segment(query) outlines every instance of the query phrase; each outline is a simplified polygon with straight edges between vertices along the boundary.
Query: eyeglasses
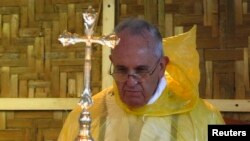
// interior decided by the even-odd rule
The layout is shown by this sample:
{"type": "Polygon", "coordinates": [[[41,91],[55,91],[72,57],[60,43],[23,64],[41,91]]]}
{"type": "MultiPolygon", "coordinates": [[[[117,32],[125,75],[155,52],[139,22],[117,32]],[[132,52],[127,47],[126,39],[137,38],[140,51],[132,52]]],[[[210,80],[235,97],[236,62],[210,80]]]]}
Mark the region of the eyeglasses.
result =
{"type": "Polygon", "coordinates": [[[134,70],[134,73],[130,74],[128,73],[128,69],[124,67],[120,67],[114,68],[112,70],[112,63],[111,63],[109,71],[109,74],[112,75],[115,80],[119,82],[123,82],[128,81],[126,80],[130,77],[129,76],[133,77],[136,81],[141,82],[146,79],[154,73],[160,61],[160,58],[159,58],[152,69],[151,70],[147,69],[144,67],[140,68],[140,67],[134,70]]]}

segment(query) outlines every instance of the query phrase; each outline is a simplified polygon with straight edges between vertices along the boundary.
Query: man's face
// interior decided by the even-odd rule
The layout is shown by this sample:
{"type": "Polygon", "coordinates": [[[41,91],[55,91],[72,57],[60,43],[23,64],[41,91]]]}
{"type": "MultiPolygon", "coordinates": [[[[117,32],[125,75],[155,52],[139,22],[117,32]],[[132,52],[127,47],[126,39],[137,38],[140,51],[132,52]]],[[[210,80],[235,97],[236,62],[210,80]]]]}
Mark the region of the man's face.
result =
{"type": "MultiPolygon", "coordinates": [[[[127,72],[128,76],[125,81],[121,82],[120,80],[115,80],[117,85],[121,100],[130,107],[135,107],[133,108],[140,107],[146,105],[149,100],[152,96],[156,89],[159,81],[162,76],[163,76],[165,68],[164,59],[157,57],[148,46],[152,44],[153,40],[147,40],[150,38],[145,38],[141,36],[135,35],[128,35],[128,31],[124,31],[117,35],[121,38],[119,43],[112,52],[110,58],[114,66],[115,72],[127,72]],[[139,72],[149,72],[147,76],[142,78],[138,80],[138,79],[132,75],[139,72]]],[[[151,36],[146,34],[145,36],[151,36]]]]}

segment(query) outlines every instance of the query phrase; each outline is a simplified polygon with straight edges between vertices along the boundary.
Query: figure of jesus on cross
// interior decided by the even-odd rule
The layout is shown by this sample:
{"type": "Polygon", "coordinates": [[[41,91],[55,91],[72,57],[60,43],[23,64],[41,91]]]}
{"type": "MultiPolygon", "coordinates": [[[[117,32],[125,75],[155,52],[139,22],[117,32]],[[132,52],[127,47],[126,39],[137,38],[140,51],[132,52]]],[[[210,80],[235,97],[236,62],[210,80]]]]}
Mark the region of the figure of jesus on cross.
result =
{"type": "Polygon", "coordinates": [[[84,90],[82,91],[81,98],[79,104],[82,108],[83,109],[80,116],[79,120],[80,124],[80,128],[78,136],[76,140],[79,141],[93,141],[90,131],[90,127],[91,123],[90,112],[89,114],[88,109],[93,103],[91,95],[92,97],[92,95],[90,87],[91,63],[91,50],[92,43],[96,43],[113,48],[115,47],[115,46],[119,41],[119,40],[115,34],[111,34],[106,36],[97,37],[93,36],[94,31],[94,27],[97,20],[98,14],[90,5],[87,11],[83,13],[84,24],[85,28],[85,32],[86,36],[80,36],[74,33],[73,34],[66,31],[62,34],[60,35],[58,40],[65,46],[72,45],[77,43],[84,42],[86,45],[85,49],[84,76],[84,90]]]}

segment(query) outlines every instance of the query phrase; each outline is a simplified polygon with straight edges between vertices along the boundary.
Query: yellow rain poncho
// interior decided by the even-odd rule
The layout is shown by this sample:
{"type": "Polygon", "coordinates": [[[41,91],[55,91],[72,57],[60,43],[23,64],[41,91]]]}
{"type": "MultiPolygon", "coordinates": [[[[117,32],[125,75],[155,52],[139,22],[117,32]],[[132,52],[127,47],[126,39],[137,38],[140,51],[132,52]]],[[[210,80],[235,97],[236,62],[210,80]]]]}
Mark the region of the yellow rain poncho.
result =
{"type": "MultiPolygon", "coordinates": [[[[177,36],[163,39],[164,49],[164,53],[169,57],[170,61],[167,66],[165,75],[168,83],[167,86],[160,97],[155,103],[136,109],[129,109],[126,105],[121,102],[116,85],[102,91],[94,96],[94,104],[90,109],[92,119],[91,132],[95,141],[207,141],[207,124],[225,124],[219,111],[210,104],[199,98],[198,85],[200,79],[199,64],[199,57],[196,48],[196,25],[189,31],[177,36]]],[[[74,109],[68,116],[57,141],[72,141],[78,136],[79,125],[78,121],[81,110],[80,106],[74,109]]]]}

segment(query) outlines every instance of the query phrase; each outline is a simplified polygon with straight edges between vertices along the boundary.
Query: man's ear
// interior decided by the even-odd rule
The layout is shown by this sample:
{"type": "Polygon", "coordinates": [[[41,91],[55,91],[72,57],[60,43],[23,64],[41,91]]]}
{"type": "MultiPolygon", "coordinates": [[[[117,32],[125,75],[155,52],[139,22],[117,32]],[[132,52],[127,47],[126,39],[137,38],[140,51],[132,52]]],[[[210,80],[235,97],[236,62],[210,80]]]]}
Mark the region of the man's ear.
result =
{"type": "Polygon", "coordinates": [[[169,58],[166,56],[165,55],[162,59],[161,66],[161,70],[163,73],[163,75],[169,62],[169,58]]]}
{"type": "Polygon", "coordinates": [[[169,58],[166,56],[164,56],[163,59],[162,66],[165,68],[163,68],[165,72],[166,66],[167,66],[169,62],[169,58]]]}
{"type": "Polygon", "coordinates": [[[169,57],[168,56],[164,56],[165,64],[167,66],[169,62],[169,57]]]}

